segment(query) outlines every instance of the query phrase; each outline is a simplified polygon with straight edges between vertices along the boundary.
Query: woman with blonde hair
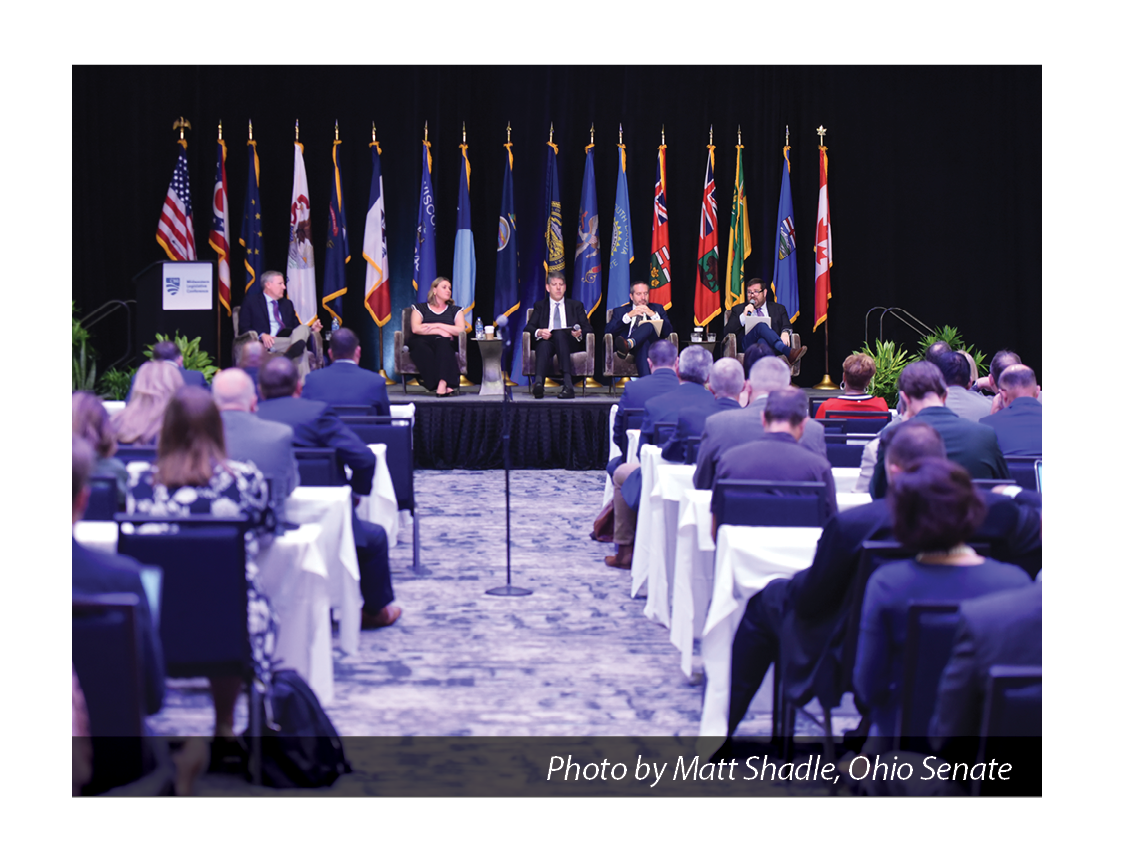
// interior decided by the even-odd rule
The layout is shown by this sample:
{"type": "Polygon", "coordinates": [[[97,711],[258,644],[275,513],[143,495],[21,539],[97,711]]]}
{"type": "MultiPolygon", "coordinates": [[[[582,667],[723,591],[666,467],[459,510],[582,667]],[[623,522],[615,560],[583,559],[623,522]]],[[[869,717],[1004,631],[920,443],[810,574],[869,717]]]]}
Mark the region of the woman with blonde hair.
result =
{"type": "Polygon", "coordinates": [[[112,418],[111,425],[117,442],[121,444],[151,445],[157,443],[165,411],[171,398],[185,384],[176,364],[160,361],[150,361],[142,364],[136,375],[131,398],[123,410],[112,418]]]}
{"type": "Polygon", "coordinates": [[[463,310],[453,304],[451,282],[445,277],[437,277],[431,284],[426,303],[415,303],[411,313],[410,327],[412,334],[408,342],[410,354],[426,389],[441,397],[452,396],[459,381],[459,367],[457,361],[458,335],[465,330],[463,310]]]}

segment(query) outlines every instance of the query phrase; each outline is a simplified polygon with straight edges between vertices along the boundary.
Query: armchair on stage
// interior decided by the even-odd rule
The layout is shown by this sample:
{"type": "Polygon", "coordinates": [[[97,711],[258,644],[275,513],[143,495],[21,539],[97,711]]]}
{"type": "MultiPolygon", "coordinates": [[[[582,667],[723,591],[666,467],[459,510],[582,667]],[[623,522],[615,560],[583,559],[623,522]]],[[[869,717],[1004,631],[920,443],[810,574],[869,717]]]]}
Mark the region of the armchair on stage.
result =
{"type": "MultiPolygon", "coordinates": [[[[231,316],[234,334],[233,353],[235,358],[240,357],[241,345],[259,340],[259,334],[252,329],[240,335],[239,334],[241,306],[234,306],[231,311],[231,316]]],[[[304,358],[307,362],[307,371],[315,370],[323,367],[325,355],[322,332],[312,332],[311,336],[315,344],[315,351],[305,350],[304,358]]],[[[297,363],[298,367],[304,365],[297,363]]]]}
{"type": "MultiPolygon", "coordinates": [[[[721,357],[735,357],[738,361],[743,362],[744,353],[738,351],[736,334],[729,334],[724,337],[722,344],[721,357]]],[[[797,333],[791,332],[791,351],[796,354],[801,347],[801,338],[797,333]]],[[[792,379],[798,376],[801,371],[801,358],[791,367],[791,375],[792,379]]],[[[724,310],[724,329],[727,330],[728,324],[729,310],[724,310]]]]}
{"type": "MultiPolygon", "coordinates": [[[[585,395],[585,385],[588,377],[594,376],[595,370],[595,335],[591,332],[587,332],[584,337],[585,347],[583,351],[577,351],[570,354],[572,373],[574,379],[580,376],[582,385],[582,395],[585,395]]],[[[534,379],[536,372],[536,351],[531,350],[531,334],[524,331],[522,335],[522,375],[530,379],[534,379]]],[[[548,376],[559,380],[562,376],[557,355],[553,354],[548,376]]]]}
{"type": "MultiPolygon", "coordinates": [[[[394,352],[396,368],[402,379],[403,392],[407,392],[407,382],[406,375],[417,376],[419,372],[410,355],[407,343],[412,336],[411,321],[412,305],[402,310],[402,328],[394,333],[394,352]]],[[[465,375],[467,370],[467,334],[465,330],[459,334],[456,356],[458,368],[461,375],[465,375]]]]}
{"type": "MultiPolygon", "coordinates": [[[[621,359],[614,354],[614,337],[610,334],[605,332],[604,341],[604,375],[609,379],[610,389],[614,390],[615,379],[623,377],[638,378],[638,372],[634,355],[628,354],[626,358],[621,359]]],[[[676,350],[680,350],[677,332],[671,332],[667,338],[672,342],[676,350]]],[[[606,325],[612,320],[614,309],[608,309],[606,313],[606,325]]]]}

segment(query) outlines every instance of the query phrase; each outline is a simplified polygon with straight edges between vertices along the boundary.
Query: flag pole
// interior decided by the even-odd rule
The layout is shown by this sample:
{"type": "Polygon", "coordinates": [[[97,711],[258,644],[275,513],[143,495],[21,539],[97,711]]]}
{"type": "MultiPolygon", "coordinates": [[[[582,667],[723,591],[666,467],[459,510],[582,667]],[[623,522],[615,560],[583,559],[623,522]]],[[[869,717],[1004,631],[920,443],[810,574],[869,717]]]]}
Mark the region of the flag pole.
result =
{"type": "MultiPolygon", "coordinates": [[[[812,389],[820,390],[833,389],[838,389],[838,385],[829,377],[829,323],[827,314],[827,319],[823,322],[824,332],[824,344],[825,372],[822,378],[812,389]]],[[[815,130],[820,139],[820,149],[824,149],[824,136],[827,130],[822,124],[815,130]]]]}
{"type": "MultiPolygon", "coordinates": [[[[222,367],[222,340],[221,317],[221,302],[215,302],[216,322],[216,364],[220,370],[222,367]]],[[[221,117],[218,122],[218,141],[222,141],[223,137],[222,122],[221,117]]],[[[216,265],[215,269],[216,275],[218,269],[216,265]]],[[[221,290],[219,285],[218,292],[221,290]]],[[[228,197],[228,189],[226,193],[228,197]]],[[[229,253],[227,249],[227,257],[229,253]]]]}
{"type": "MultiPolygon", "coordinates": [[[[388,385],[393,385],[397,383],[390,378],[386,371],[385,367],[383,333],[383,325],[378,325],[378,335],[379,349],[378,353],[379,361],[379,373],[385,380],[388,385]]],[[[372,132],[371,147],[379,147],[376,134],[376,123],[372,119],[372,132]]]]}
{"type": "MultiPolygon", "coordinates": [[[[474,386],[474,382],[465,375],[461,373],[459,385],[461,389],[467,386],[474,386]]],[[[466,121],[462,121],[462,147],[466,157],[466,121]]],[[[471,328],[465,319],[465,329],[470,330],[471,328]]],[[[453,278],[455,278],[455,273],[453,273],[453,278]]]]}

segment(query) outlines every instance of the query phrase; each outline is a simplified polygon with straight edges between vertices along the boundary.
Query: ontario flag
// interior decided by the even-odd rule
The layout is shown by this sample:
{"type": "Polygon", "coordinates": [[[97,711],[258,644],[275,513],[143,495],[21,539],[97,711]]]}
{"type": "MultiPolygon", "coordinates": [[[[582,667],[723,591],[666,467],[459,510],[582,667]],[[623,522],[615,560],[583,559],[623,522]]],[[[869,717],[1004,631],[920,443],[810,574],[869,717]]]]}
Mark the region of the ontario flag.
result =
{"type": "Polygon", "coordinates": [[[799,315],[799,300],[795,250],[796,250],[792,200],[790,188],[790,146],[785,146],[783,150],[784,162],[781,178],[781,189],[777,221],[775,256],[773,267],[772,290],[776,301],[784,306],[792,323],[799,315]]]}
{"type": "Polygon", "coordinates": [[[830,269],[832,265],[832,241],[827,186],[827,148],[820,145],[820,190],[819,194],[815,249],[815,317],[814,330],[827,319],[828,303],[831,296],[830,277],[830,269]]]}
{"type": "Polygon", "coordinates": [[[696,326],[707,326],[722,309],[719,281],[719,257],[717,233],[717,212],[715,196],[714,163],[715,145],[709,144],[708,151],[700,223],[694,305],[694,320],[696,326]]]}
{"type": "Polygon", "coordinates": [[[171,180],[169,184],[158,223],[156,239],[171,260],[178,261],[197,260],[194,232],[192,209],[187,162],[185,157],[187,142],[181,138],[177,143],[181,146],[171,180]]]}
{"type": "Polygon", "coordinates": [[[329,208],[329,219],[322,307],[330,313],[334,321],[342,324],[343,297],[347,292],[345,269],[345,264],[349,262],[350,256],[338,154],[338,149],[341,141],[336,138],[333,144],[332,156],[333,160],[333,175],[332,196],[329,208]]]}
{"type": "Polygon", "coordinates": [[[226,146],[224,140],[220,137],[217,142],[217,157],[216,172],[212,202],[212,225],[209,237],[209,244],[218,256],[219,300],[229,316],[231,312],[231,278],[229,260],[230,243],[228,215],[229,211],[225,165],[226,157],[226,146]]]}
{"type": "Polygon", "coordinates": [[[367,263],[365,283],[365,306],[378,326],[382,327],[389,321],[391,314],[391,301],[388,280],[388,257],[387,252],[383,187],[380,165],[380,144],[375,141],[370,144],[372,159],[372,175],[368,208],[364,232],[363,256],[367,263]]]}
{"type": "Polygon", "coordinates": [[[650,271],[650,302],[660,304],[667,310],[672,306],[668,218],[666,198],[666,145],[662,144],[658,149],[658,164],[654,196],[654,207],[652,229],[650,271]]]}

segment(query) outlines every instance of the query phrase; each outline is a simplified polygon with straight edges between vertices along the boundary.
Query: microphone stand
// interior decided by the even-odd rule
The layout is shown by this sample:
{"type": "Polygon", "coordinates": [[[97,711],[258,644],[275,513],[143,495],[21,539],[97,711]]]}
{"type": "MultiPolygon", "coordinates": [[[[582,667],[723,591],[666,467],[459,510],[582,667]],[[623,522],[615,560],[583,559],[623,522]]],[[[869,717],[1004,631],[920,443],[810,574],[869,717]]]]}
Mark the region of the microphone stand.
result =
{"type": "MultiPolygon", "coordinates": [[[[511,573],[510,482],[511,458],[510,454],[511,414],[510,406],[513,400],[512,386],[509,377],[503,375],[503,398],[501,419],[503,456],[505,480],[506,534],[506,584],[485,591],[487,595],[512,597],[529,595],[533,593],[530,589],[513,586],[511,573]]],[[[504,342],[504,354],[510,346],[510,337],[508,324],[501,325],[504,342]]]]}

